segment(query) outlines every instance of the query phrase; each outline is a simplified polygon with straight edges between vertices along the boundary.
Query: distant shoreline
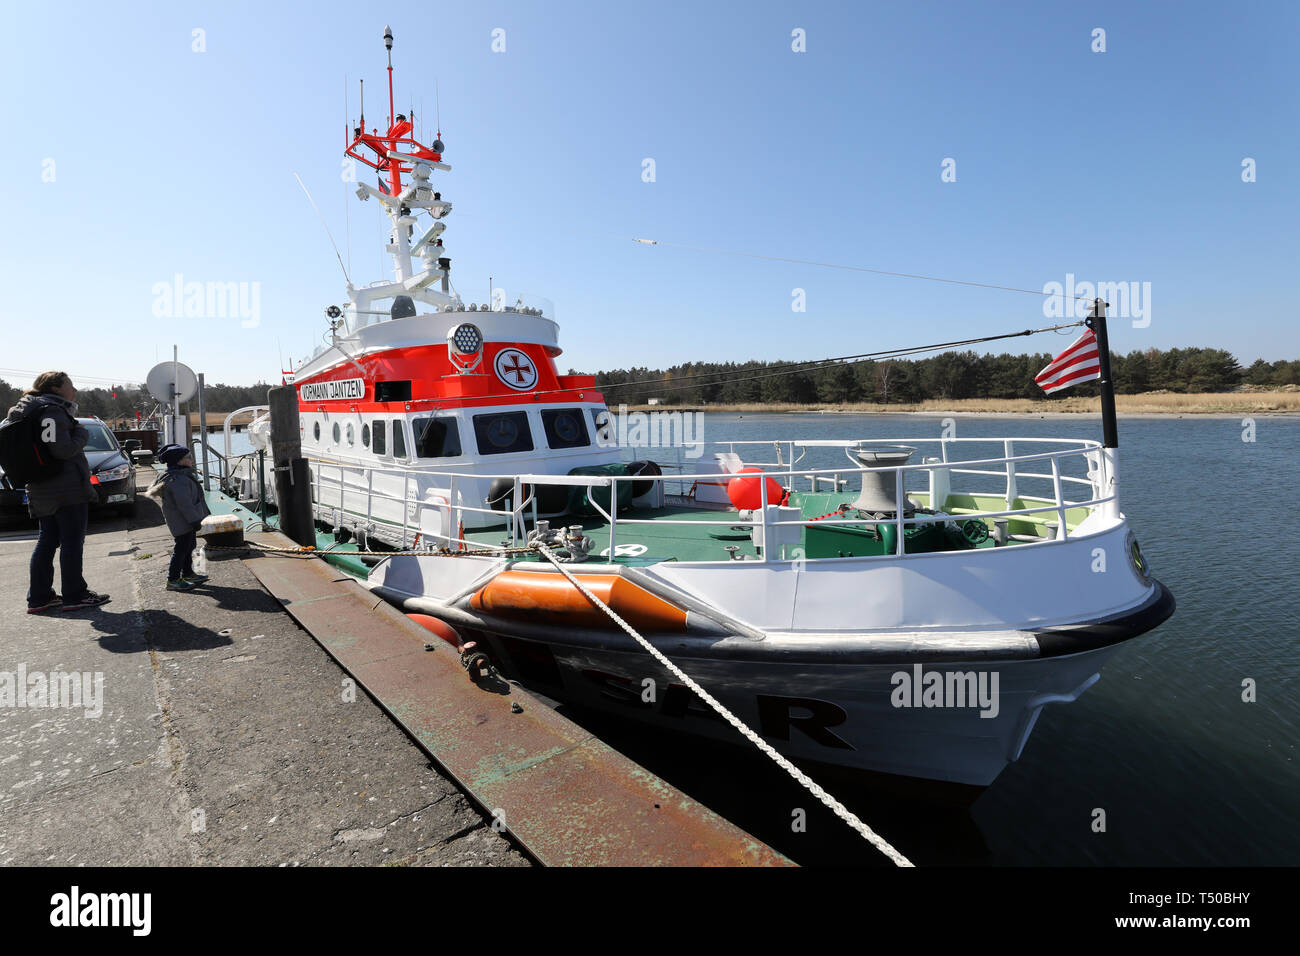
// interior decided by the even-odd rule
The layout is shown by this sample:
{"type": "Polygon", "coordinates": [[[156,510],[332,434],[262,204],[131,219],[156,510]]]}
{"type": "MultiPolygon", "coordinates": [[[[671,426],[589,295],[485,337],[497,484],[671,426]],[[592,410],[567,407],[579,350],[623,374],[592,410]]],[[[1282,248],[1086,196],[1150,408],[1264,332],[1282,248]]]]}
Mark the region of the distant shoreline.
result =
{"type": "MultiPolygon", "coordinates": [[[[1072,397],[1060,400],[996,399],[929,400],[918,403],[881,404],[877,403],[833,404],[748,403],[692,405],[627,405],[629,412],[691,412],[749,414],[819,413],[825,414],[955,416],[1073,418],[1100,414],[1100,398],[1072,397]]],[[[1221,393],[1154,393],[1115,396],[1118,417],[1180,417],[1184,416],[1233,417],[1240,415],[1300,415],[1300,389],[1221,393]]]]}

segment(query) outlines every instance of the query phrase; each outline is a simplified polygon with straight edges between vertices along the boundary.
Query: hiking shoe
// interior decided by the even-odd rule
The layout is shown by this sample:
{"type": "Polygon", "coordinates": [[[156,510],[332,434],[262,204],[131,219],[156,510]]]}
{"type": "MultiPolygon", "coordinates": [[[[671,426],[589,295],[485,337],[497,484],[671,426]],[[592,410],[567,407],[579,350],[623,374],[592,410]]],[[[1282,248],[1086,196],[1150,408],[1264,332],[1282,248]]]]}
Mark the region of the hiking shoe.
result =
{"type": "Polygon", "coordinates": [[[29,605],[27,609],[27,614],[38,614],[47,612],[59,607],[62,603],[61,598],[56,594],[47,601],[43,603],[35,605],[29,605]]]}
{"type": "Polygon", "coordinates": [[[166,590],[171,591],[185,591],[192,590],[196,585],[182,576],[177,579],[167,581],[166,590]]]}
{"type": "Polygon", "coordinates": [[[190,573],[181,575],[181,580],[185,581],[193,585],[198,585],[204,583],[209,579],[209,575],[192,572],[190,573]]]}
{"type": "Polygon", "coordinates": [[[61,611],[69,611],[89,607],[93,607],[107,603],[110,599],[109,595],[97,594],[88,590],[81,598],[71,601],[65,600],[62,604],[61,611]]]}

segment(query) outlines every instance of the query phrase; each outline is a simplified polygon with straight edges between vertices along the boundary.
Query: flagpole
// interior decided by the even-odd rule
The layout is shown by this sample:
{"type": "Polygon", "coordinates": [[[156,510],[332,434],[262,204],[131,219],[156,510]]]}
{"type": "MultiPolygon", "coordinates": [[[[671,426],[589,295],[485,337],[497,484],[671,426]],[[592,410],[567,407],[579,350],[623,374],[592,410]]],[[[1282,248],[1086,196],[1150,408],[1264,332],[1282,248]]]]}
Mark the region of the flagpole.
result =
{"type": "Polygon", "coordinates": [[[1107,448],[1118,448],[1118,442],[1115,403],[1105,311],[1108,304],[1100,298],[1095,298],[1093,314],[1086,321],[1087,327],[1093,331],[1097,338],[1100,379],[1101,406],[1103,430],[1103,445],[1107,448]]]}
{"type": "Polygon", "coordinates": [[[1105,311],[1108,304],[1099,297],[1094,300],[1093,314],[1085,322],[1097,338],[1103,432],[1103,447],[1101,455],[1104,464],[1103,495],[1111,500],[1102,505],[1102,513],[1113,519],[1121,518],[1118,496],[1118,443],[1113,381],[1110,364],[1110,354],[1105,311]]]}

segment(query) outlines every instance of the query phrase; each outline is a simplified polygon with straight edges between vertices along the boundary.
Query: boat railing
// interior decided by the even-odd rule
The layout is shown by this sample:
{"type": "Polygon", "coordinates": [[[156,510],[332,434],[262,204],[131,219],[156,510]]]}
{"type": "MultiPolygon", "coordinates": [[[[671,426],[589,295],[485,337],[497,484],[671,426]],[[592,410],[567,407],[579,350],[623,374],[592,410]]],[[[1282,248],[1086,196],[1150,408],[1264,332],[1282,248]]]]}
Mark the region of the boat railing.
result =
{"type": "MultiPolygon", "coordinates": [[[[905,512],[901,507],[889,518],[852,517],[784,518],[769,498],[766,480],[759,481],[759,507],[741,517],[726,511],[717,519],[636,518],[618,515],[618,487],[625,482],[693,482],[730,480],[736,475],[715,471],[692,474],[634,475],[487,474],[426,468],[391,470],[402,476],[401,495],[375,488],[376,468],[313,461],[315,500],[321,510],[351,511],[346,496],[364,494],[367,527],[377,523],[375,504],[384,501],[401,504],[400,547],[482,548],[484,544],[463,537],[465,515],[490,515],[493,524],[504,523],[511,548],[526,543],[529,519],[538,520],[537,486],[587,487],[587,501],[608,525],[608,556],[618,556],[619,530],[639,525],[732,526],[751,524],[756,532],[754,539],[781,545],[759,549],[757,561],[788,560],[785,550],[795,543],[778,531],[783,528],[895,525],[895,556],[906,556],[904,530],[912,525],[970,519],[996,523],[1018,519],[1041,525],[1050,536],[1033,535],[1033,543],[1064,542],[1073,534],[1069,514],[1106,508],[1118,516],[1118,499],[1108,459],[1095,441],[1055,439],[954,439],[891,439],[887,444],[919,445],[940,442],[940,454],[914,464],[870,468],[851,460],[847,466],[825,469],[763,467],[763,474],[793,488],[798,479],[809,479],[813,492],[829,481],[839,491],[849,475],[893,472],[896,501],[907,501],[909,476],[927,475],[929,508],[938,512],[950,498],[954,474],[1001,479],[1001,489],[957,493],[1001,498],[1005,508],[957,508],[948,513],[905,512]],[[502,509],[464,500],[465,482],[481,489],[483,482],[501,479],[513,482],[502,509]],[[1001,444],[1002,456],[953,460],[948,445],[962,442],[1001,444]],[[433,506],[446,514],[446,526],[432,534],[422,527],[421,511],[433,506]],[[1051,496],[1021,494],[1023,481],[1050,482],[1051,496]],[[1067,444],[1065,449],[1017,454],[1016,444],[1067,444]],[[435,478],[440,485],[413,496],[411,486],[422,478],[435,478]],[[1089,496],[1078,501],[1066,498],[1066,486],[1088,486],[1089,496]],[[1087,477],[1066,474],[1062,464],[1066,461],[1083,463],[1087,477]],[[608,511],[589,491],[608,488],[608,511]],[[1033,522],[1039,515],[1055,517],[1054,521],[1033,522]]],[[[789,457],[798,465],[809,447],[854,449],[884,442],[822,441],[792,442],[789,457]]],[[[728,446],[768,444],[772,442],[728,442],[728,446]]]]}

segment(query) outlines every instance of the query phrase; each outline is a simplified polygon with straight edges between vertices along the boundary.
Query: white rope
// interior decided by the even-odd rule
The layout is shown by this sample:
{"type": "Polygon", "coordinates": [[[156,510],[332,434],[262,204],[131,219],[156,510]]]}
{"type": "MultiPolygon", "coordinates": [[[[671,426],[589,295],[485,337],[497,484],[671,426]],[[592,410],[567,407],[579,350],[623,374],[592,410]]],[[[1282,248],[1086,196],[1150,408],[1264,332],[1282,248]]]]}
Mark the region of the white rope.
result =
{"type": "Polygon", "coordinates": [[[601,601],[560,562],[542,542],[538,541],[533,544],[584,596],[608,615],[627,633],[735,728],[808,790],[821,802],[899,867],[913,867],[912,863],[844,806],[773,748],[638,633],[611,608],[601,601]]]}

